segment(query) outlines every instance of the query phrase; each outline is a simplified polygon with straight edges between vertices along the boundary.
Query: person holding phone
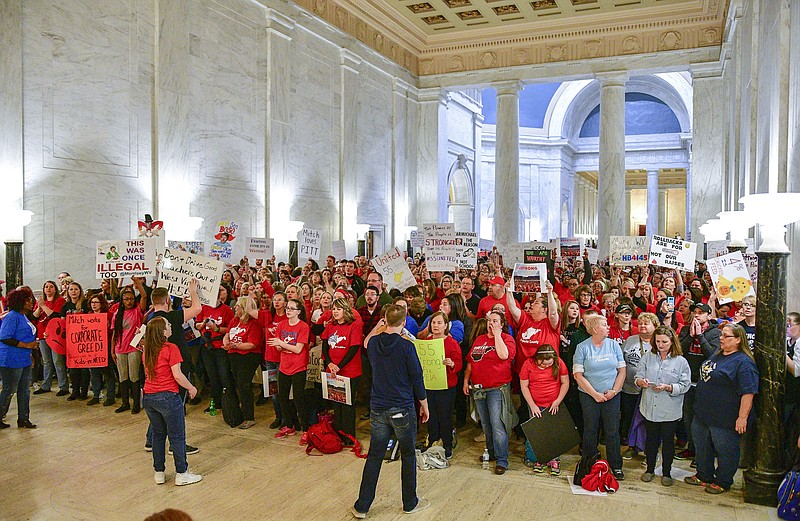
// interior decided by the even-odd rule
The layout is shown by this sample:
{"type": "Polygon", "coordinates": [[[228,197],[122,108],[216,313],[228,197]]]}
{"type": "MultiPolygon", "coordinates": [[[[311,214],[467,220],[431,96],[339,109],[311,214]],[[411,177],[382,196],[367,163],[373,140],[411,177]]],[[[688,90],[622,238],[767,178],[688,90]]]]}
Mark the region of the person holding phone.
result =
{"type": "Polygon", "coordinates": [[[653,347],[642,356],[637,369],[634,382],[642,391],[639,409],[644,418],[647,435],[645,446],[646,472],[640,477],[643,482],[651,482],[654,476],[659,443],[662,451],[662,472],[661,485],[672,486],[671,469],[675,451],[674,439],[677,426],[683,414],[683,397],[691,387],[690,368],[688,363],[682,355],[681,347],[673,330],[666,326],[659,326],[654,333],[655,341],[653,347]]]}

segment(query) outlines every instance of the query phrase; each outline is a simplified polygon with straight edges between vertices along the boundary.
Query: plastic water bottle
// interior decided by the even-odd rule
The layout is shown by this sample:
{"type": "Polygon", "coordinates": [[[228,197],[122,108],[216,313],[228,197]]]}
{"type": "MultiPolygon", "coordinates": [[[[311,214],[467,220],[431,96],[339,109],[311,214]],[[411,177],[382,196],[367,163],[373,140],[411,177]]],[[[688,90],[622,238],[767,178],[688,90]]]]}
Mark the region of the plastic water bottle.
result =
{"type": "Polygon", "coordinates": [[[489,464],[490,456],[488,450],[489,449],[484,449],[484,452],[481,459],[482,461],[482,467],[485,471],[489,469],[489,464]]]}
{"type": "Polygon", "coordinates": [[[210,402],[208,414],[209,413],[210,416],[215,416],[217,415],[217,411],[213,397],[210,402]]]}

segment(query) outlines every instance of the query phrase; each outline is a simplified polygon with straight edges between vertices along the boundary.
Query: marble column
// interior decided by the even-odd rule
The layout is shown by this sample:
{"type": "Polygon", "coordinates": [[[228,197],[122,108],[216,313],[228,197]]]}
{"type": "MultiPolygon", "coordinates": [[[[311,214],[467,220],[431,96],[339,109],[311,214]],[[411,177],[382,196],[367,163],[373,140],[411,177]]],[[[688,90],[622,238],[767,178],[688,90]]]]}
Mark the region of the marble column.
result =
{"type": "Polygon", "coordinates": [[[394,78],[393,83],[392,110],[392,154],[391,191],[392,195],[391,206],[391,234],[388,244],[396,246],[402,250],[405,246],[405,236],[408,219],[409,200],[408,167],[408,120],[409,90],[411,86],[400,80],[394,78]]]}
{"type": "Polygon", "coordinates": [[[667,208],[667,193],[666,189],[659,189],[658,194],[658,224],[657,228],[658,230],[658,234],[664,236],[667,232],[667,219],[668,215],[667,208]]]}
{"type": "Polygon", "coordinates": [[[340,49],[341,96],[340,115],[341,126],[339,158],[339,228],[341,232],[340,240],[344,240],[346,245],[346,251],[351,252],[357,250],[359,235],[357,228],[358,220],[358,206],[357,202],[358,186],[357,172],[358,172],[357,160],[361,152],[355,138],[357,134],[357,111],[352,109],[358,105],[360,93],[361,81],[359,77],[362,58],[346,49],[340,49]]]}
{"type": "Polygon", "coordinates": [[[754,402],[755,417],[752,447],[754,451],[752,467],[744,472],[745,486],[744,493],[746,502],[770,506],[775,506],[777,502],[777,491],[785,472],[784,452],[785,438],[783,416],[785,369],[786,301],[786,271],[789,253],[757,252],[759,278],[757,287],[756,334],[754,354],[760,376],[760,386],[754,402]]]}
{"type": "Polygon", "coordinates": [[[7,292],[15,289],[23,284],[23,242],[19,241],[5,241],[5,276],[7,292]]]}
{"type": "MultiPolygon", "coordinates": [[[[800,192],[800,70],[796,67],[791,67],[789,79],[789,120],[787,180],[786,192],[800,192]]],[[[800,263],[796,260],[787,265],[787,311],[800,311],[800,263]]],[[[789,48],[791,63],[800,63],[800,18],[800,2],[791,2],[791,39],[789,48]]],[[[788,226],[787,242],[792,252],[800,252],[800,221],[788,226]]]]}
{"type": "Polygon", "coordinates": [[[447,153],[447,107],[450,95],[444,90],[436,87],[419,89],[419,124],[416,187],[416,220],[410,225],[416,225],[421,230],[423,225],[427,223],[447,222],[447,175],[450,166],[447,153]]]}
{"type": "Polygon", "coordinates": [[[600,110],[598,200],[597,204],[598,218],[597,232],[598,240],[599,258],[603,259],[609,255],[609,235],[626,235],[625,180],[625,86],[628,76],[627,72],[599,73],[596,78],[600,81],[600,110]]]}
{"type": "Polygon", "coordinates": [[[658,233],[659,209],[659,187],[658,183],[659,169],[651,169],[647,171],[647,216],[646,227],[647,235],[651,236],[658,233]]]}
{"type": "Polygon", "coordinates": [[[723,209],[723,179],[725,167],[725,98],[720,94],[724,87],[721,69],[717,67],[699,66],[692,65],[690,69],[693,79],[693,140],[691,156],[691,181],[688,185],[691,201],[691,211],[687,206],[687,215],[690,219],[692,240],[699,237],[699,227],[709,219],[714,218],[723,209]]]}
{"type": "Polygon", "coordinates": [[[492,85],[496,88],[497,96],[496,152],[495,187],[495,243],[502,247],[519,241],[520,224],[519,219],[519,183],[520,179],[519,168],[519,90],[523,87],[520,82],[514,81],[492,85]]]}

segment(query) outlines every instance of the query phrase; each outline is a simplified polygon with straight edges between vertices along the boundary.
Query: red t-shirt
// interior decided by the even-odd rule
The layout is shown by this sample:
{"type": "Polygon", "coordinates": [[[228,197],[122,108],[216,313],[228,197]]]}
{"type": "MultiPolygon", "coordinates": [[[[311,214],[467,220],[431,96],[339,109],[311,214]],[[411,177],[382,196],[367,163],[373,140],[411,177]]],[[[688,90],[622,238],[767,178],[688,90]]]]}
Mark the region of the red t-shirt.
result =
{"type": "Polygon", "coordinates": [[[177,345],[169,342],[165,342],[160,350],[155,367],[155,375],[147,375],[145,380],[144,389],[144,394],[152,394],[160,392],[172,392],[177,393],[179,390],[179,386],[172,373],[172,367],[177,364],[180,364],[183,360],[177,345]]]}
{"type": "Polygon", "coordinates": [[[516,326],[518,346],[521,352],[521,356],[517,357],[522,361],[516,367],[521,368],[523,362],[527,359],[535,355],[541,345],[550,344],[557,352],[560,344],[560,329],[552,327],[549,318],[545,317],[544,319],[537,321],[533,320],[528,313],[522,312],[520,319],[516,326]]]}
{"type": "Polygon", "coordinates": [[[294,353],[285,349],[280,350],[280,372],[290,376],[306,370],[309,362],[309,347],[310,327],[304,322],[300,321],[294,326],[290,325],[288,319],[278,323],[275,337],[291,345],[304,344],[300,353],[294,353]]]}
{"type": "Polygon", "coordinates": [[[51,302],[45,302],[45,305],[53,312],[49,315],[45,315],[43,310],[37,322],[37,339],[43,339],[47,326],[51,319],[59,317],[63,306],[65,304],[65,300],[60,296],[56,296],[55,300],[51,302]]]}
{"type": "Polygon", "coordinates": [[[495,346],[495,339],[490,337],[486,334],[479,336],[475,341],[468,355],[467,361],[471,368],[470,381],[474,384],[478,384],[486,388],[493,388],[511,382],[511,372],[512,364],[516,351],[516,341],[509,335],[502,332],[502,339],[508,349],[509,355],[506,360],[502,360],[498,357],[495,346]]]}
{"type": "MultiPolygon", "coordinates": [[[[117,309],[117,313],[123,312],[122,332],[115,340],[114,351],[118,354],[128,354],[137,350],[131,343],[143,321],[144,317],[140,307],[137,305],[132,308],[126,310],[121,306],[117,309]]],[[[115,315],[113,324],[116,324],[116,313],[115,315]]]]}
{"type": "Polygon", "coordinates": [[[558,378],[553,378],[552,371],[552,366],[544,369],[539,368],[534,359],[529,359],[524,362],[519,376],[521,381],[527,380],[529,389],[534,402],[541,407],[549,407],[555,401],[559,394],[561,385],[560,378],[563,376],[568,376],[568,371],[564,361],[559,358],[557,360],[559,371],[558,378]]]}
{"type": "Polygon", "coordinates": [[[228,352],[232,354],[243,354],[256,353],[261,354],[263,345],[263,329],[257,320],[251,319],[245,323],[241,323],[240,319],[235,317],[231,323],[228,333],[231,344],[236,343],[251,343],[256,346],[252,349],[248,350],[230,349],[228,352]]]}
{"type": "Polygon", "coordinates": [[[361,326],[355,321],[349,324],[344,324],[332,323],[326,327],[320,338],[328,341],[329,353],[330,360],[340,368],[339,375],[351,378],[362,376],[362,362],[360,348],[356,353],[354,357],[343,367],[338,365],[351,347],[355,345],[360,347],[363,341],[361,326]]]}
{"type": "Polygon", "coordinates": [[[263,291],[271,297],[274,296],[275,291],[273,287],[269,281],[265,279],[260,284],[261,287],[263,291]]]}
{"type": "MultiPolygon", "coordinates": [[[[487,313],[497,304],[501,304],[505,308],[506,322],[510,324],[512,323],[512,318],[507,306],[506,298],[505,294],[501,299],[497,299],[488,294],[486,297],[482,298],[479,304],[476,318],[485,318],[487,313]]],[[[520,302],[515,301],[518,308],[521,309],[520,302]]]]}
{"type": "Polygon", "coordinates": [[[258,311],[258,323],[265,328],[264,335],[265,344],[264,357],[265,360],[273,363],[280,363],[280,352],[266,341],[276,336],[278,324],[286,319],[286,315],[272,315],[270,311],[266,309],[258,311]]]}
{"type": "Polygon", "coordinates": [[[463,357],[459,343],[451,336],[447,335],[444,340],[444,354],[445,358],[449,358],[454,362],[454,366],[451,368],[446,366],[447,381],[448,389],[456,387],[458,383],[458,373],[463,367],[463,357]]]}
{"type": "Polygon", "coordinates": [[[212,344],[214,348],[223,348],[223,342],[224,332],[219,332],[201,325],[205,319],[209,319],[209,323],[212,322],[217,326],[223,328],[227,328],[235,317],[234,313],[226,303],[215,307],[203,305],[200,314],[194,319],[198,330],[202,333],[206,332],[210,333],[212,340],[212,344]]]}
{"type": "Polygon", "coordinates": [[[608,337],[616,341],[621,345],[632,335],[638,335],[638,327],[632,321],[629,325],[629,329],[624,331],[616,320],[609,320],[609,333],[608,337]]]}

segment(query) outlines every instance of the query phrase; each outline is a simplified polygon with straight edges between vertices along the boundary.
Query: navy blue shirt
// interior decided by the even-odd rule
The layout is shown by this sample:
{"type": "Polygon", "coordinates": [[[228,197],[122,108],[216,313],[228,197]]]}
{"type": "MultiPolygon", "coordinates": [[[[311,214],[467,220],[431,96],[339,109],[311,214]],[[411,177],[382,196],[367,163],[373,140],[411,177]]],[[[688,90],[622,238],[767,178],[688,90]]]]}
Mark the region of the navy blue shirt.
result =
{"type": "Polygon", "coordinates": [[[393,408],[415,408],[415,400],[422,400],[426,399],[422,368],[413,343],[396,334],[382,333],[370,339],[367,348],[367,353],[372,367],[373,377],[371,395],[370,410],[377,411],[393,408]]]}
{"type": "Polygon", "coordinates": [[[741,396],[747,394],[757,394],[759,385],[759,373],[754,360],[744,353],[738,351],[726,356],[720,350],[702,363],[700,370],[700,377],[697,383],[695,402],[695,417],[700,419],[709,426],[717,427],[734,430],[739,411],[741,396]]]}

